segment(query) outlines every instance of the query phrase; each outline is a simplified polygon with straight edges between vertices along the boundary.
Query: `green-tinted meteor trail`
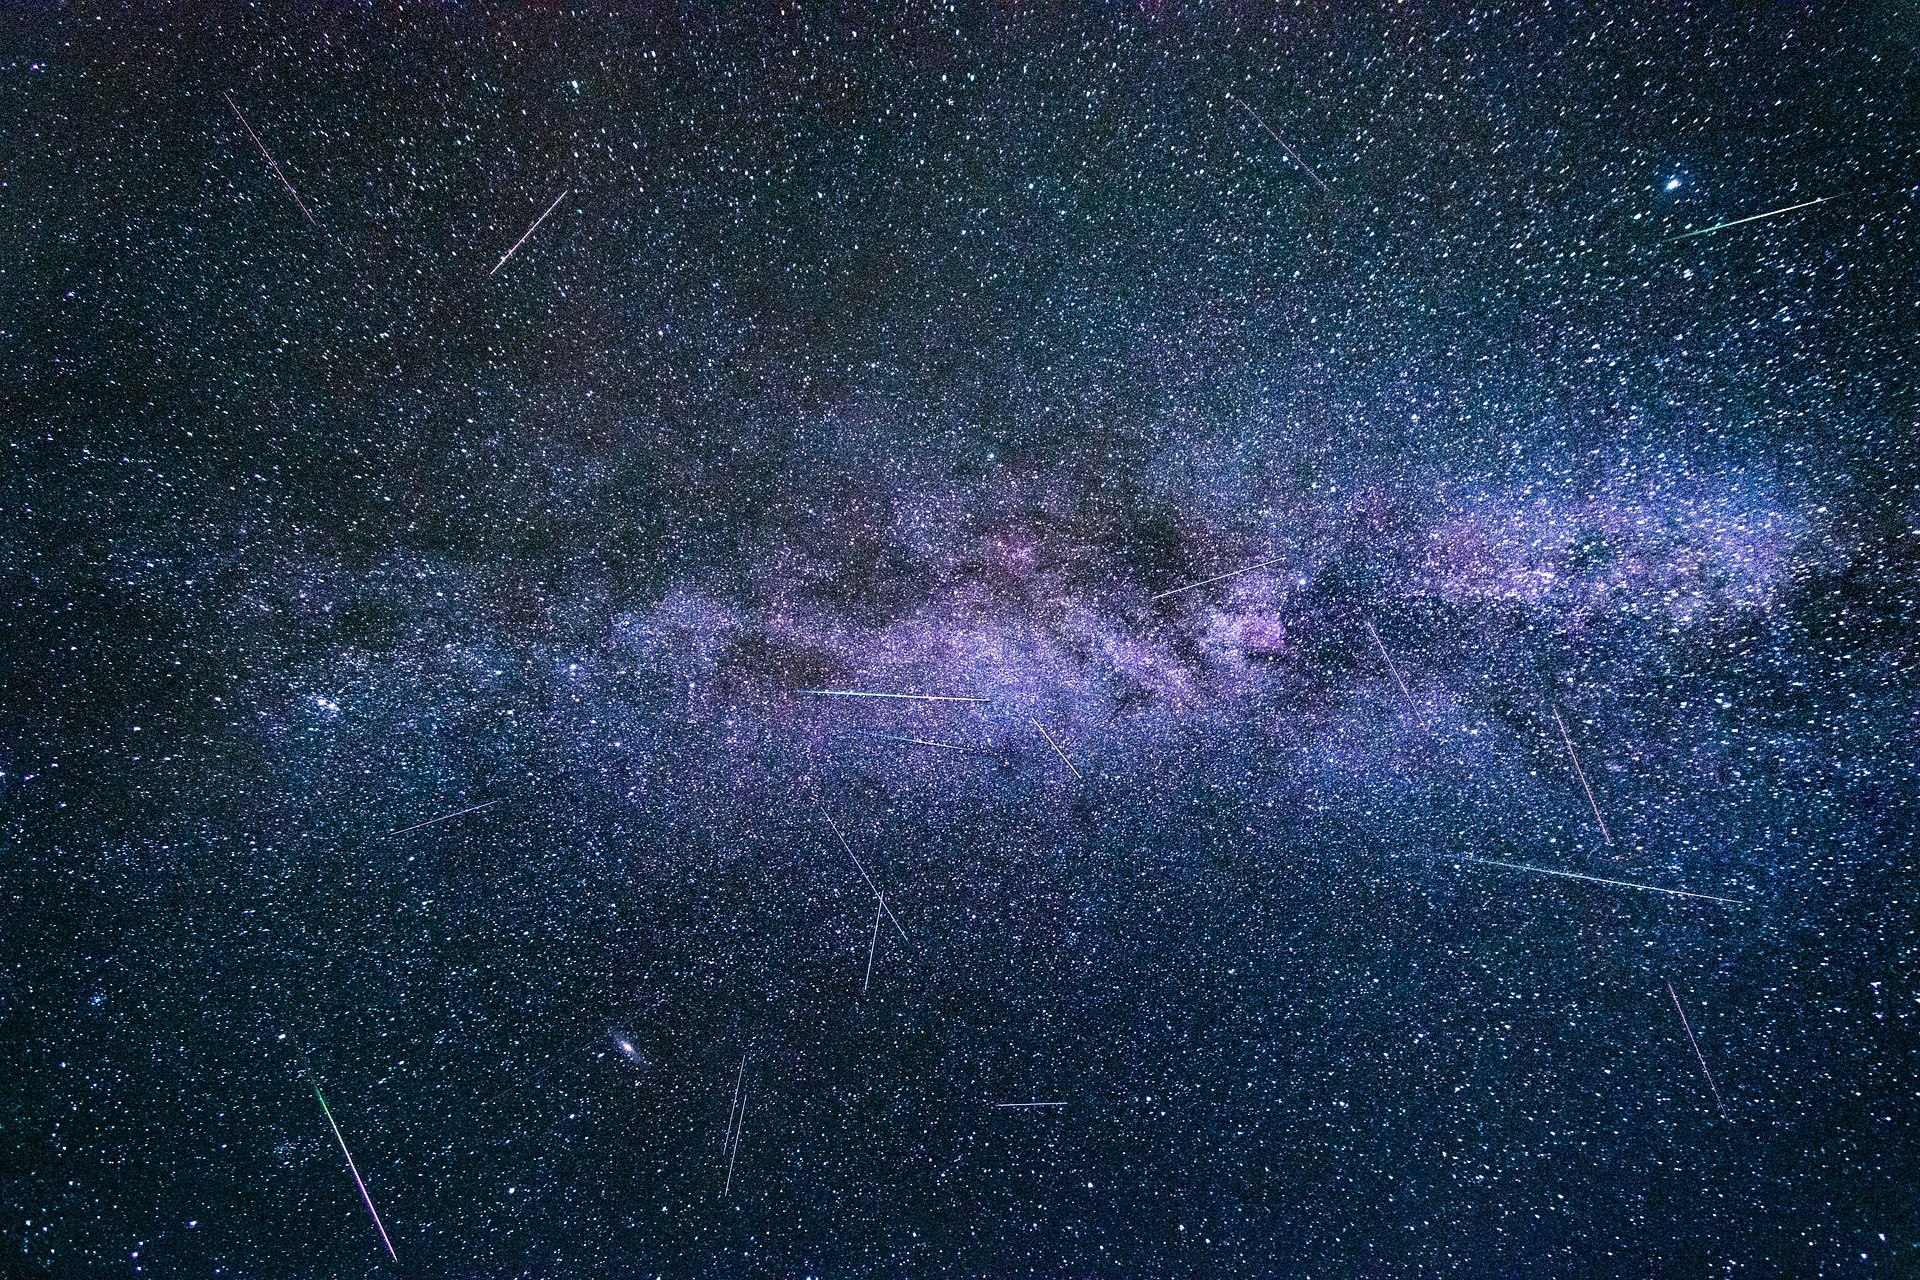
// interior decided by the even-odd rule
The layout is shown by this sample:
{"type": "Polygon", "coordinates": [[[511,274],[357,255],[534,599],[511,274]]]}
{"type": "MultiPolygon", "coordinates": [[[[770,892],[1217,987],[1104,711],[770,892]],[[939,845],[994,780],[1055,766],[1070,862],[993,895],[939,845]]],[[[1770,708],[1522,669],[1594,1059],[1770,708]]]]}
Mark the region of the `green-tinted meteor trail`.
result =
{"type": "Polygon", "coordinates": [[[375,1222],[386,1248],[393,1260],[397,1262],[397,1255],[366,1187],[336,1122],[320,1089],[316,1082],[313,1087],[317,1099],[343,1153],[362,1196],[375,1222]]]}

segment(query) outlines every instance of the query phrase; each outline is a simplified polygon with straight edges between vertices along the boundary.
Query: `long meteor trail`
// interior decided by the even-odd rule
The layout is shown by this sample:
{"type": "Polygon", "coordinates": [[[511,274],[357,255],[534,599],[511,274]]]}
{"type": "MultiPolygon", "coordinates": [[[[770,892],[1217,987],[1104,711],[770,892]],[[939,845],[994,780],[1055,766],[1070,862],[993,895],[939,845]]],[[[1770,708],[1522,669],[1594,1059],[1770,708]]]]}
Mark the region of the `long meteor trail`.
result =
{"type": "Polygon", "coordinates": [[[1050,1108],[1064,1108],[1069,1104],[1064,1101],[1031,1101],[1029,1102],[1001,1102],[992,1104],[996,1109],[1050,1108]]]}
{"type": "Polygon", "coordinates": [[[1609,846],[1613,845],[1610,834],[1597,806],[1595,799],[1581,766],[1558,707],[1554,705],[1552,712],[1575,771],[1588,801],[1592,812],[1601,830],[1605,843],[1609,846]]]}
{"type": "Polygon", "coordinates": [[[388,833],[389,838],[404,834],[457,817],[485,810],[503,802],[497,799],[487,802],[434,817],[388,833]]]}
{"type": "Polygon", "coordinates": [[[722,1197],[730,1197],[731,1182],[738,1153],[741,1135],[743,1131],[747,1098],[743,1096],[740,1103],[739,1112],[733,1133],[733,1143],[728,1165],[726,1182],[722,1197]]]}
{"type": "Polygon", "coordinates": [[[1281,136],[1268,125],[1266,121],[1245,102],[1227,93],[1228,100],[1241,107],[1269,137],[1275,141],[1290,159],[1306,172],[1325,194],[1338,202],[1338,198],[1310,165],[1293,150],[1281,136]]]}
{"type": "Polygon", "coordinates": [[[325,1099],[316,1082],[312,1084],[317,1099],[343,1153],[356,1183],[391,1258],[397,1263],[397,1256],[364,1182],[347,1147],[325,1099]]]}
{"type": "Polygon", "coordinates": [[[1701,1052],[1697,1039],[1692,1031],[1688,1020],[1669,979],[1666,983],[1668,991],[1685,1030],[1703,1074],[1707,1081],[1722,1119],[1730,1121],[1715,1082],[1701,1052]]]}
{"type": "Polygon", "coordinates": [[[1828,196],[1753,215],[1719,223],[1711,226],[1667,237],[1665,242],[1671,243],[1696,237],[1752,222],[1773,217],[1826,203],[1835,197],[1828,196]]]}
{"type": "Polygon", "coordinates": [[[1157,593],[1149,597],[1150,602],[1233,578],[1280,562],[1288,557],[1277,556],[1211,577],[1157,593]]]}
{"type": "Polygon", "coordinates": [[[905,694],[895,693],[836,689],[800,689],[799,694],[822,697],[868,698],[919,701],[977,703],[990,703],[991,699],[979,696],[905,694]]]}
{"type": "Polygon", "coordinates": [[[741,1104],[741,1089],[748,1055],[744,1053],[737,1073],[736,1082],[726,1127],[723,1136],[723,1153],[728,1152],[731,1147],[735,1123],[741,1104]]]}
{"type": "Polygon", "coordinates": [[[246,118],[229,91],[222,90],[223,96],[257,149],[286,189],[308,222],[317,229],[320,225],[311,210],[300,196],[275,159],[246,118]]]}
{"type": "Polygon", "coordinates": [[[519,250],[570,193],[570,189],[562,191],[541,215],[534,221],[523,235],[503,256],[492,270],[488,273],[490,278],[498,272],[519,250]]]}
{"type": "Polygon", "coordinates": [[[817,808],[835,834],[844,849],[875,894],[880,906],[899,933],[903,941],[910,941],[905,931],[887,903],[884,895],[851,848],[843,833],[824,808],[816,804],[817,808]]]}
{"type": "Polygon", "coordinates": [[[1035,718],[1030,717],[1030,722],[1042,735],[1055,753],[1072,773],[1076,780],[1084,781],[1083,777],[1055,740],[1048,730],[1035,718]]]}
{"type": "Polygon", "coordinates": [[[871,977],[879,930],[882,918],[882,912],[877,906],[870,942],[869,957],[867,962],[865,979],[863,983],[862,993],[863,997],[867,994],[870,987],[871,977]]]}
{"type": "Polygon", "coordinates": [[[1688,898],[1707,900],[1742,907],[1749,905],[1738,900],[1695,892],[1661,887],[1647,884],[1600,877],[1572,871],[1544,867],[1533,864],[1468,856],[1434,855],[1413,855],[1414,856],[1432,856],[1444,861],[1466,864],[1481,865],[1520,870],[1538,874],[1688,898]]]}
{"type": "Polygon", "coordinates": [[[1403,695],[1416,723],[1424,729],[1426,726],[1397,667],[1393,662],[1372,622],[1363,618],[1363,622],[1377,649],[1403,695]]]}

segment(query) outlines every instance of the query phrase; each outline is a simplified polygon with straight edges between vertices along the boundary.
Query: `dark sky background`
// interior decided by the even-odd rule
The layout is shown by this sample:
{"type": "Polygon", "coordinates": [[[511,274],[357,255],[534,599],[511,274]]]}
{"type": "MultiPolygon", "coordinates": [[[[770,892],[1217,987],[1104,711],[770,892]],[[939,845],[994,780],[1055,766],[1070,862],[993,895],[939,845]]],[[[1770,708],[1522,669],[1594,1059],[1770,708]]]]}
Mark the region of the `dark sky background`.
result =
{"type": "Polygon", "coordinates": [[[1904,1276],[1920,1271],[1920,951],[1914,866],[1920,683],[1919,253],[1920,17],[1888,0],[1865,4],[943,7],[638,6],[602,14],[16,4],[0,25],[0,1272],[29,1276],[1904,1276]],[[322,1087],[399,1257],[390,1259],[313,1094],[322,1087]],[[816,688],[979,697],[983,703],[816,698],[816,688]],[[314,215],[308,222],[221,96],[228,92],[314,215]],[[1682,232],[1825,197],[1825,204],[1678,241],[1682,232]],[[899,918],[884,925],[852,851],[899,918]],[[727,1138],[742,1055],[745,1122],[727,1138]]]}

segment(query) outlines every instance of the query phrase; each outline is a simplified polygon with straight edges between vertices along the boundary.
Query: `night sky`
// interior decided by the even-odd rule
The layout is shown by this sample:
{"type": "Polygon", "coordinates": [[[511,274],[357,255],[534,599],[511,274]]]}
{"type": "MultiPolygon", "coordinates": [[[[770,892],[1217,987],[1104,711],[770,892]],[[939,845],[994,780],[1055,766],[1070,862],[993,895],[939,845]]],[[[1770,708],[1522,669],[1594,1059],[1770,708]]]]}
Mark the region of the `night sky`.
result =
{"type": "Polygon", "coordinates": [[[835,7],[634,5],[620,12],[11,6],[0,29],[0,1274],[25,1276],[1908,1276],[1920,1273],[1920,776],[1920,251],[1920,17],[1902,0],[1847,5],[1026,5],[835,7]]]}

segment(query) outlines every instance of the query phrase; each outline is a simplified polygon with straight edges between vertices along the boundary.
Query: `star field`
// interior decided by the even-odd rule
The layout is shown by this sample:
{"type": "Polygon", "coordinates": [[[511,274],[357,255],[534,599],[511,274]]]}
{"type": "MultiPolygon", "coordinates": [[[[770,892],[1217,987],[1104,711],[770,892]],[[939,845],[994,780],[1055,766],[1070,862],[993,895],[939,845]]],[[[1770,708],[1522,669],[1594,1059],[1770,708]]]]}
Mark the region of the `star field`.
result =
{"type": "Polygon", "coordinates": [[[593,11],[244,7],[105,13],[25,4],[0,17],[0,354],[9,424],[0,440],[1,1271],[31,1276],[1900,1276],[1920,1268],[1920,929],[1914,920],[1920,600],[1920,255],[1913,254],[1920,29],[1905,7],[1146,5],[620,7],[593,11]]]}

